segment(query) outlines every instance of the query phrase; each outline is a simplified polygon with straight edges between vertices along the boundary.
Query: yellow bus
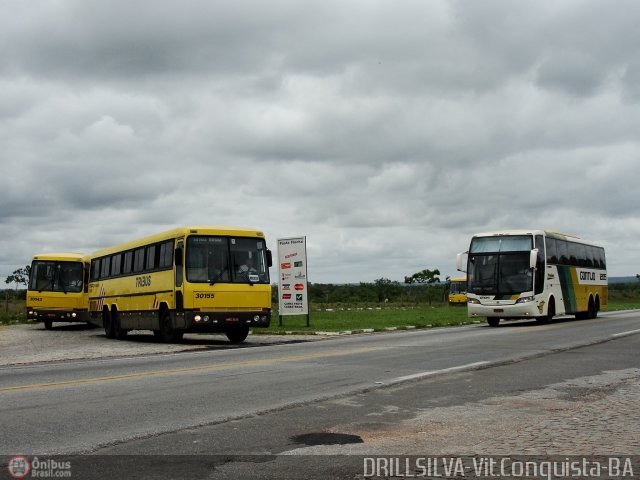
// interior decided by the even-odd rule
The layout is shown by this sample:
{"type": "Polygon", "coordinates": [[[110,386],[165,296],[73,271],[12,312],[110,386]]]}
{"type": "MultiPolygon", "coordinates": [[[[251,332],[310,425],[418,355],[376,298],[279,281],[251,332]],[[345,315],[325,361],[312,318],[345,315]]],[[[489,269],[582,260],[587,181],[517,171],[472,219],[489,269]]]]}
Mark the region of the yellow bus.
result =
{"type": "Polygon", "coordinates": [[[89,322],[88,303],[88,257],[79,253],[49,253],[35,255],[32,260],[26,299],[26,310],[28,319],[44,322],[45,329],[51,329],[54,321],[59,322],[89,322]]]}
{"type": "Polygon", "coordinates": [[[272,265],[272,256],[261,231],[236,227],[208,226],[192,226],[178,228],[95,252],[91,256],[89,302],[92,321],[103,326],[108,338],[124,339],[130,330],[152,330],[157,339],[167,342],[179,341],[185,332],[223,332],[231,342],[238,343],[245,340],[251,328],[268,327],[271,319],[271,287],[268,268],[272,265]]]}
{"type": "MultiPolygon", "coordinates": [[[[578,318],[595,318],[600,310],[606,308],[608,303],[608,283],[604,248],[596,244],[574,236],[548,230],[516,230],[481,233],[472,237],[467,259],[466,271],[468,279],[468,317],[486,317],[490,326],[497,326],[501,319],[535,319],[541,323],[549,322],[556,315],[574,315],[578,318]]],[[[462,263],[463,254],[457,254],[457,269],[464,271],[462,263]]]]}
{"type": "Polygon", "coordinates": [[[448,299],[450,305],[454,306],[461,305],[466,305],[467,301],[467,297],[466,293],[467,287],[467,280],[466,276],[461,276],[457,277],[451,278],[450,283],[448,299]]]}

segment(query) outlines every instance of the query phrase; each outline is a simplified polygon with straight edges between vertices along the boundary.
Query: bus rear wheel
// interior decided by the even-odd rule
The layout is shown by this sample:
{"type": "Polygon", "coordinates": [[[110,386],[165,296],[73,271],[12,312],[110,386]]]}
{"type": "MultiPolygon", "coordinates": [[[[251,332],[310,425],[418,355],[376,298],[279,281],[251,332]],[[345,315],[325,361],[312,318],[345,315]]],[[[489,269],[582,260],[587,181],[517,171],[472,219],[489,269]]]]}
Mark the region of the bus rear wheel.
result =
{"type": "Polygon", "coordinates": [[[593,319],[597,318],[599,307],[593,299],[593,297],[591,297],[589,301],[588,312],[588,317],[589,319],[593,319]]]}
{"type": "Polygon", "coordinates": [[[114,338],[119,339],[117,340],[122,340],[126,339],[127,334],[128,330],[122,328],[121,325],[119,312],[117,310],[113,310],[111,314],[112,322],[113,326],[114,338]]]}
{"type": "Polygon", "coordinates": [[[233,343],[240,343],[244,341],[247,337],[249,332],[249,326],[239,326],[237,327],[231,327],[225,332],[228,339],[233,343]]]}
{"type": "Polygon", "coordinates": [[[103,312],[103,324],[105,331],[106,338],[113,339],[115,338],[115,332],[112,318],[108,310],[105,309],[103,312]]]}

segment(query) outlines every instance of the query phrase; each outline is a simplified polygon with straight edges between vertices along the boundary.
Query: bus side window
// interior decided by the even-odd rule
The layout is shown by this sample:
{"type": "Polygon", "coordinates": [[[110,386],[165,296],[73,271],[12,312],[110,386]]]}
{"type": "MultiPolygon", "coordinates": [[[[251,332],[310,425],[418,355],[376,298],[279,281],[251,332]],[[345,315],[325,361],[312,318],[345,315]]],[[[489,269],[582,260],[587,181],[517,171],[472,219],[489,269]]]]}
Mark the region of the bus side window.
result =
{"type": "Polygon", "coordinates": [[[130,250],[124,253],[124,257],[122,269],[122,273],[125,274],[129,274],[132,272],[133,260],[133,252],[134,251],[130,250]]]}
{"type": "Polygon", "coordinates": [[[94,281],[99,279],[99,260],[94,258],[91,262],[91,271],[90,275],[91,281],[94,281]]]}
{"type": "Polygon", "coordinates": [[[601,247],[596,247],[597,253],[596,252],[597,257],[597,261],[596,265],[601,269],[606,269],[606,261],[605,252],[603,248],[601,247]]]}
{"type": "Polygon", "coordinates": [[[550,264],[558,264],[558,257],[557,253],[556,240],[552,238],[546,237],[547,262],[550,264]]]}
{"type": "Polygon", "coordinates": [[[586,267],[587,265],[587,250],[585,245],[575,243],[577,244],[574,244],[576,248],[576,251],[577,265],[581,267],[586,267]]]}
{"type": "Polygon", "coordinates": [[[586,252],[586,257],[585,266],[588,268],[593,268],[594,266],[594,260],[593,262],[594,254],[594,247],[590,246],[585,246],[586,252]]]}
{"type": "Polygon", "coordinates": [[[103,257],[101,260],[100,278],[106,278],[109,276],[110,272],[110,257],[103,257]]]}
{"type": "Polygon", "coordinates": [[[557,249],[558,253],[558,263],[564,265],[568,265],[569,263],[569,259],[567,249],[567,242],[563,240],[556,240],[557,249]]]}
{"type": "Polygon", "coordinates": [[[134,270],[133,268],[134,273],[142,272],[144,269],[144,255],[145,249],[146,248],[143,247],[136,249],[134,253],[134,270]]]}

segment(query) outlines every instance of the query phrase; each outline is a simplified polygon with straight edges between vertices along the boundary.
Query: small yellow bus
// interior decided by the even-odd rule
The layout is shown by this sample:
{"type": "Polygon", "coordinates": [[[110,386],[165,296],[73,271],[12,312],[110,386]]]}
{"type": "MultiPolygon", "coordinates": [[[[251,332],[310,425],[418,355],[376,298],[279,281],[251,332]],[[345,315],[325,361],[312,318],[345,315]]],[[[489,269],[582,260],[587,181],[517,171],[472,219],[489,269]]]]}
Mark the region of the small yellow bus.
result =
{"type": "Polygon", "coordinates": [[[467,287],[467,280],[466,276],[460,276],[458,277],[451,278],[448,298],[449,304],[453,306],[462,305],[466,305],[467,301],[467,297],[466,293],[467,287]]]}
{"type": "Polygon", "coordinates": [[[26,311],[28,319],[44,322],[45,329],[51,329],[54,321],[59,322],[89,322],[88,303],[88,257],[79,253],[48,253],[35,255],[32,260],[28,287],[26,297],[26,311]]]}
{"type": "Polygon", "coordinates": [[[238,343],[245,340],[251,328],[267,328],[271,319],[271,287],[268,268],[272,265],[272,256],[267,247],[263,232],[248,228],[215,226],[181,227],[95,252],[91,256],[89,302],[92,321],[103,326],[108,338],[125,339],[129,330],[152,330],[157,339],[167,342],[179,341],[185,332],[223,332],[231,342],[238,343]]]}

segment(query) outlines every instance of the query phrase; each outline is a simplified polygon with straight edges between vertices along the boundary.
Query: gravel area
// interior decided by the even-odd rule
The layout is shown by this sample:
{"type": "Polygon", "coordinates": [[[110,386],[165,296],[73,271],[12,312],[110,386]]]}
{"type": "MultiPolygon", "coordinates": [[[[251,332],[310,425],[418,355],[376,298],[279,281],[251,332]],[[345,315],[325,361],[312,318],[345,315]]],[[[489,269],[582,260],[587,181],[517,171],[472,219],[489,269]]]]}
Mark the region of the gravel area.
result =
{"type": "Polygon", "coordinates": [[[637,407],[640,400],[640,369],[632,368],[578,378],[512,396],[499,396],[459,406],[431,408],[425,410],[412,419],[383,427],[372,428],[349,425],[331,427],[336,431],[347,431],[362,438],[363,443],[350,445],[306,447],[291,451],[290,454],[340,454],[373,456],[408,455],[422,456],[426,454],[435,456],[512,455],[516,452],[520,455],[640,455],[640,412],[637,407]]]}
{"type": "Polygon", "coordinates": [[[200,350],[214,350],[248,348],[258,346],[322,340],[327,337],[320,335],[275,335],[251,334],[242,344],[231,344],[224,334],[186,334],[180,343],[168,344],[157,342],[150,331],[131,331],[126,341],[111,340],[106,338],[103,329],[78,323],[54,323],[53,330],[46,330],[42,323],[0,326],[0,366],[94,358],[123,357],[200,350]]]}

